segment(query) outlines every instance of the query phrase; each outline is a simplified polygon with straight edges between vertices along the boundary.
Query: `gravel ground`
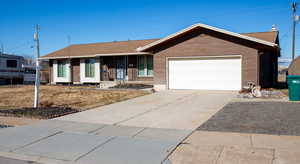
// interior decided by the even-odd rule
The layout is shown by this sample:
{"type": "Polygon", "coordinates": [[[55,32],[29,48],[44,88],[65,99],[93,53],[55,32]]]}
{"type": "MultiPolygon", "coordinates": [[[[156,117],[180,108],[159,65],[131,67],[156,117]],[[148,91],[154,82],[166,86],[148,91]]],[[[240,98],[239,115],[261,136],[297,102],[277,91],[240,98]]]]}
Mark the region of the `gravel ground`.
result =
{"type": "Polygon", "coordinates": [[[5,125],[0,125],[0,128],[4,128],[11,127],[13,126],[5,125]]]}
{"type": "Polygon", "coordinates": [[[281,135],[291,135],[300,136],[300,103],[282,102],[234,102],[227,105],[212,117],[206,122],[199,127],[198,130],[214,131],[229,132],[254,133],[270,134],[281,135]]]}
{"type": "Polygon", "coordinates": [[[0,116],[17,117],[25,117],[32,118],[45,119],[49,119],[62,116],[65,115],[75,113],[80,111],[78,110],[66,107],[42,107],[37,109],[35,108],[24,108],[14,109],[0,110],[0,116]]]}

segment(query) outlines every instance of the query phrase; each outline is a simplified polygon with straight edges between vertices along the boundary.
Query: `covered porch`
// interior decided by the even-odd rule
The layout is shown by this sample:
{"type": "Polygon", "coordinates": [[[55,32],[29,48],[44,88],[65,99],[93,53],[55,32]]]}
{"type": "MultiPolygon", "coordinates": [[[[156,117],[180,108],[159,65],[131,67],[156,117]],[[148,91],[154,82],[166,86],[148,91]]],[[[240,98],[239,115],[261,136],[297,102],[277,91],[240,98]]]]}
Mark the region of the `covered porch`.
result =
{"type": "Polygon", "coordinates": [[[153,82],[153,54],[126,54],[108,55],[100,55],[90,56],[78,58],[72,58],[50,59],[50,78],[52,84],[63,83],[81,84],[122,81],[122,82],[151,83],[153,82]]]}
{"type": "Polygon", "coordinates": [[[151,55],[128,55],[126,56],[104,56],[100,57],[101,68],[101,81],[114,81],[118,80],[127,81],[153,81],[153,56],[151,55]]]}

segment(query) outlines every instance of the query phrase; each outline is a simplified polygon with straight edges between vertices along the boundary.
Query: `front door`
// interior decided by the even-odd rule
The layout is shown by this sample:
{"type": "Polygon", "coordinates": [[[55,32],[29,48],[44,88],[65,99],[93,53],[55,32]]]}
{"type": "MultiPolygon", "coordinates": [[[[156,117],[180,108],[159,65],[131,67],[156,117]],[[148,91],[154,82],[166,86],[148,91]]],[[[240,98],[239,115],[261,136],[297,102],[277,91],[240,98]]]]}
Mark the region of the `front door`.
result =
{"type": "Polygon", "coordinates": [[[125,75],[126,77],[125,72],[126,61],[125,56],[118,56],[116,60],[116,76],[117,80],[125,80],[125,75]]]}

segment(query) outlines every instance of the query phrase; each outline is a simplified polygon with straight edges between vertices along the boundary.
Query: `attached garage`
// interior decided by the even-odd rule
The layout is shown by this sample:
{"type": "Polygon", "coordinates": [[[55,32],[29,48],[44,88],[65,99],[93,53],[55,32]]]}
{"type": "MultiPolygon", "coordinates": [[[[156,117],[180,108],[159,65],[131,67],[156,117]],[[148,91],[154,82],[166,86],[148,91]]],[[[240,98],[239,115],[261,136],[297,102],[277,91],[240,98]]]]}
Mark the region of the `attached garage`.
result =
{"type": "Polygon", "coordinates": [[[156,90],[173,89],[188,89],[211,90],[240,90],[251,82],[262,87],[262,88],[275,87],[277,76],[277,63],[280,52],[278,35],[278,31],[274,28],[270,32],[246,33],[240,34],[203,24],[196,24],[142,47],[136,49],[141,52],[152,52],[154,64],[154,87],[156,90]]]}
{"type": "Polygon", "coordinates": [[[240,90],[242,85],[241,77],[242,73],[241,59],[239,56],[232,56],[228,57],[210,57],[188,58],[168,58],[168,89],[189,89],[212,90],[240,90]]]}

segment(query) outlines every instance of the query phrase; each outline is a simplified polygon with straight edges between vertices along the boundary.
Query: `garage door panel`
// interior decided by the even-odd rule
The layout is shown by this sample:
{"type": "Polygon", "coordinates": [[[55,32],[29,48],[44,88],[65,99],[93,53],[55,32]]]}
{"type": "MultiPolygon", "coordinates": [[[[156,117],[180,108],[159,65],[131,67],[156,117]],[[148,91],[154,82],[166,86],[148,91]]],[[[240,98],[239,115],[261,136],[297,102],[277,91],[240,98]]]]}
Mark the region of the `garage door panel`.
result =
{"type": "Polygon", "coordinates": [[[192,59],[186,60],[188,59],[178,60],[180,59],[173,60],[169,60],[169,89],[192,89],[215,90],[237,90],[241,89],[241,58],[227,59],[222,58],[223,59],[192,59]]]}

